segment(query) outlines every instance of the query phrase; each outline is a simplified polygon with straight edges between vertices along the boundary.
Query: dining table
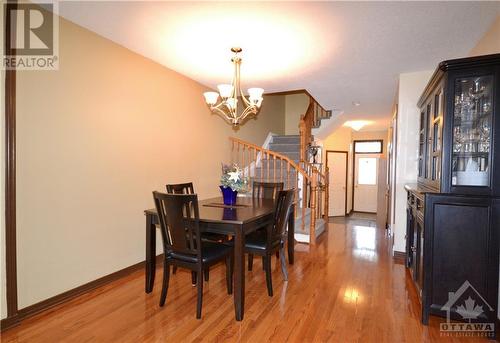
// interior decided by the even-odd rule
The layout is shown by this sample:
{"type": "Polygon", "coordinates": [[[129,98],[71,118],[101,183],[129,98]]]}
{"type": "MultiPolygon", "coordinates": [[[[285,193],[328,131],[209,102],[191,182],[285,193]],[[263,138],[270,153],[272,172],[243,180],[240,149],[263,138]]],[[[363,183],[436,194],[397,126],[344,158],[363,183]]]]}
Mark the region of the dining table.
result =
{"type": "MultiPolygon", "coordinates": [[[[233,237],[234,251],[234,275],[233,273],[235,317],[237,321],[243,320],[244,314],[245,288],[245,236],[254,231],[272,224],[274,220],[275,204],[274,199],[267,199],[248,197],[238,197],[235,205],[224,205],[222,197],[217,197],[199,201],[199,215],[200,231],[223,234],[233,237]]],[[[160,227],[156,209],[148,209],[144,211],[146,218],[146,263],[145,292],[149,294],[153,290],[156,268],[156,230],[160,227]]],[[[286,238],[289,265],[294,263],[294,213],[295,209],[293,204],[289,217],[286,238]]]]}

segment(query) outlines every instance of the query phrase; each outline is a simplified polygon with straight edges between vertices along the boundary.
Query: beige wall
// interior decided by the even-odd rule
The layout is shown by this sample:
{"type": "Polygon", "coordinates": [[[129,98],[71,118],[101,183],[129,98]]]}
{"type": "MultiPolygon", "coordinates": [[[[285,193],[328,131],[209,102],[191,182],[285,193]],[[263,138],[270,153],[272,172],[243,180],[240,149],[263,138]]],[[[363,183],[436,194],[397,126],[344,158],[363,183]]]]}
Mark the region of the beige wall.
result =
{"type": "MultiPolygon", "coordinates": [[[[350,128],[342,126],[335,131],[324,140],[322,142],[323,147],[324,151],[323,158],[323,163],[326,163],[326,150],[347,151],[348,153],[348,174],[347,185],[348,183],[347,192],[347,210],[349,213],[352,209],[352,162],[353,158],[352,143],[352,131],[350,128]]],[[[330,179],[336,176],[330,173],[330,179]]]]}
{"type": "Polygon", "coordinates": [[[500,15],[499,15],[485,34],[479,41],[471,51],[470,50],[469,56],[474,56],[490,54],[496,53],[500,53],[500,15]]]}
{"type": "Polygon", "coordinates": [[[414,183],[417,181],[419,113],[417,105],[418,100],[433,73],[433,70],[400,74],[399,81],[398,97],[397,139],[396,154],[397,158],[396,163],[395,199],[393,212],[395,221],[393,226],[394,242],[393,250],[400,252],[405,252],[406,216],[406,192],[403,186],[408,183],[414,183]]]}
{"type": "Polygon", "coordinates": [[[18,151],[17,208],[19,304],[22,308],[138,262],[144,260],[144,209],[153,207],[151,191],[162,190],[166,183],[193,181],[201,199],[218,195],[218,180],[220,176],[220,163],[229,159],[229,136],[236,136],[261,145],[269,131],[284,134],[284,97],[266,97],[257,120],[250,120],[236,133],[220,118],[210,114],[204,103],[202,94],[206,87],[67,21],[60,20],[60,70],[55,72],[22,72],[18,74],[18,151]]]}
{"type": "Polygon", "coordinates": [[[301,115],[305,114],[310,101],[308,95],[304,93],[298,94],[291,94],[285,96],[285,133],[288,135],[299,135],[299,129],[298,127],[301,115]]]}

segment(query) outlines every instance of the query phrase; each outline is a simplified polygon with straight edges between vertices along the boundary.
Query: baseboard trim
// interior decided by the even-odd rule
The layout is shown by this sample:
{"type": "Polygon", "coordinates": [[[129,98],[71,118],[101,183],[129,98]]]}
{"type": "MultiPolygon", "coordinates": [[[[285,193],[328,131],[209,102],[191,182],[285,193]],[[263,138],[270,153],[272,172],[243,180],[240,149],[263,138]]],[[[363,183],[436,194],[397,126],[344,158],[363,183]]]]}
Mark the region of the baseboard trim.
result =
{"type": "MultiPolygon", "coordinates": [[[[120,279],[138,270],[143,269],[145,265],[145,261],[140,262],[97,279],[47,299],[19,310],[15,315],[1,320],[0,325],[0,332],[2,332],[18,325],[24,320],[41,313],[47,311],[94,290],[105,285],[120,279]]],[[[163,258],[163,254],[157,256],[157,262],[161,262],[163,258]]]]}
{"type": "Polygon", "coordinates": [[[17,314],[14,315],[0,320],[0,332],[2,332],[6,330],[16,326],[19,325],[20,322],[17,314]]]}

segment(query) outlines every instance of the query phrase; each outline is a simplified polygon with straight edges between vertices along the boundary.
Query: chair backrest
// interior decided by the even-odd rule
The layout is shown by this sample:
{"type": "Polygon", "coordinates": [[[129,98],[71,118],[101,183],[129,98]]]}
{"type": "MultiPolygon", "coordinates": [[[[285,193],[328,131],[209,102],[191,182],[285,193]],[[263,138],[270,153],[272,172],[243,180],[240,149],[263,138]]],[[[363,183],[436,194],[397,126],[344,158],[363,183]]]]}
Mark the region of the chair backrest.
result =
{"type": "Polygon", "coordinates": [[[270,244],[278,239],[282,239],[287,225],[290,213],[291,208],[293,204],[294,198],[294,189],[289,189],[291,190],[280,191],[276,199],[276,203],[274,220],[274,224],[272,227],[272,232],[270,236],[268,233],[268,244],[270,244]]]}
{"type": "Polygon", "coordinates": [[[167,193],[172,194],[194,194],[194,189],[193,184],[194,183],[190,182],[188,183],[172,184],[168,184],[166,185],[167,193]]]}
{"type": "Polygon", "coordinates": [[[262,182],[254,181],[252,189],[252,197],[255,198],[273,199],[277,199],[279,192],[283,190],[284,186],[284,182],[278,182],[274,183],[268,182],[262,182]]]}
{"type": "Polygon", "coordinates": [[[158,214],[165,253],[175,252],[194,255],[198,255],[199,261],[201,261],[201,244],[199,224],[199,211],[197,194],[167,194],[155,191],[153,194],[155,204],[158,214]]]}

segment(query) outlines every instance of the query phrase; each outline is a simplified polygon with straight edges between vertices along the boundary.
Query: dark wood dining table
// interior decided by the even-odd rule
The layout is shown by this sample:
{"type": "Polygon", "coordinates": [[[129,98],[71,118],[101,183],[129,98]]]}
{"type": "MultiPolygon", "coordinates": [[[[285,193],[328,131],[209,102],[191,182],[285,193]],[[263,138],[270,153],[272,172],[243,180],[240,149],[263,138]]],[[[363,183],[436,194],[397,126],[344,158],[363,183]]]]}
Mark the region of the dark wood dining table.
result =
{"type": "MultiPolygon", "coordinates": [[[[238,197],[236,205],[231,207],[224,206],[221,197],[199,201],[200,231],[217,233],[234,236],[234,294],[235,316],[237,321],[242,321],[244,314],[245,272],[245,255],[244,250],[246,234],[273,223],[274,213],[274,201],[270,199],[254,199],[250,197],[238,197]]],[[[149,209],[144,211],[146,216],[146,272],[145,289],[146,293],[152,292],[155,278],[156,264],[156,230],[159,223],[156,209],[149,209]]],[[[288,223],[287,243],[288,259],[291,265],[294,261],[294,205],[292,207],[288,223]]]]}

